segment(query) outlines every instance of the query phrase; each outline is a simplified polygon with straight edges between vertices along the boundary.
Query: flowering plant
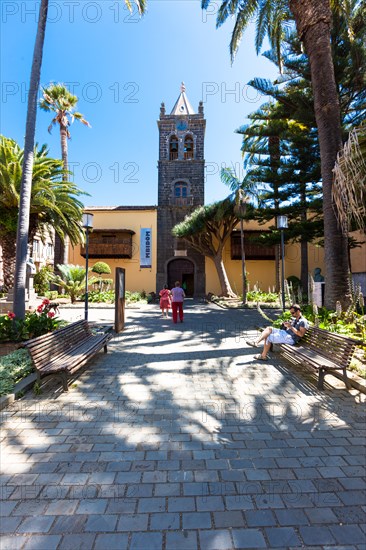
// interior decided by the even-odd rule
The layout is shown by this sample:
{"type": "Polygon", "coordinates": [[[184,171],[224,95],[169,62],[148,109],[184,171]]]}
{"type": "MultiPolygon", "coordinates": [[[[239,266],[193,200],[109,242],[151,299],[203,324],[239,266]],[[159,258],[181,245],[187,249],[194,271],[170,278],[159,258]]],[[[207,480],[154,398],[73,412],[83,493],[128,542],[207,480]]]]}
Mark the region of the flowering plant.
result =
{"type": "Polygon", "coordinates": [[[21,341],[30,338],[36,337],[59,328],[64,322],[56,317],[57,308],[57,304],[51,303],[49,299],[44,299],[42,303],[37,308],[35,312],[27,312],[24,320],[16,318],[15,314],[9,311],[6,315],[0,316],[0,341],[21,341]]]}
{"type": "Polygon", "coordinates": [[[26,321],[28,332],[29,338],[33,338],[54,330],[58,328],[62,322],[62,321],[54,317],[57,310],[57,304],[51,303],[49,299],[44,299],[41,305],[38,306],[35,312],[31,313],[26,316],[26,321]]]}
{"type": "Polygon", "coordinates": [[[9,311],[7,314],[0,316],[0,341],[20,341],[26,339],[27,335],[26,328],[24,322],[16,318],[15,314],[9,311]]]}

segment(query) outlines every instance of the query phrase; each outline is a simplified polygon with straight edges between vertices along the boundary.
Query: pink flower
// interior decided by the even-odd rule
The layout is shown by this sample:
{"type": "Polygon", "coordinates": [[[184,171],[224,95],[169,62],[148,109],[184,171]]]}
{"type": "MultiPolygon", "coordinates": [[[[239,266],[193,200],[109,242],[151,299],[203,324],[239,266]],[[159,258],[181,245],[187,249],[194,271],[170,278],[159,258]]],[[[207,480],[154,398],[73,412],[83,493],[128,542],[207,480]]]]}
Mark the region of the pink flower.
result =
{"type": "Polygon", "coordinates": [[[37,312],[42,313],[43,309],[43,305],[39,305],[37,308],[37,312]]]}
{"type": "Polygon", "coordinates": [[[55,315],[55,313],[53,312],[48,312],[47,315],[49,318],[53,318],[55,315]]]}
{"type": "Polygon", "coordinates": [[[13,319],[16,317],[15,313],[8,311],[7,314],[8,318],[12,320],[13,319]]]}
{"type": "Polygon", "coordinates": [[[50,300],[48,299],[44,299],[42,303],[42,305],[48,305],[50,304],[50,300]]]}

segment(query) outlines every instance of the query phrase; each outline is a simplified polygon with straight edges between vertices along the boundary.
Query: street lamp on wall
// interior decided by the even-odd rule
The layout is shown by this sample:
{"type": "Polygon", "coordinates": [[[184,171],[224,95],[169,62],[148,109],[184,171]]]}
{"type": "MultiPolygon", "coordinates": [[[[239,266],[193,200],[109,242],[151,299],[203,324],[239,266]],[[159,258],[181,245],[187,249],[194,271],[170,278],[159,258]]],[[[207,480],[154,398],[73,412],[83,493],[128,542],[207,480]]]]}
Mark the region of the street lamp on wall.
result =
{"type": "Polygon", "coordinates": [[[89,213],[84,213],[82,216],[82,225],[85,230],[86,236],[85,250],[86,252],[86,266],[85,289],[85,312],[84,316],[85,320],[88,320],[88,271],[89,249],[89,233],[93,228],[93,214],[89,213]]]}
{"type": "Polygon", "coordinates": [[[288,217],[285,215],[277,216],[277,227],[281,232],[281,262],[282,268],[281,279],[282,301],[282,308],[285,312],[285,291],[284,284],[285,278],[284,257],[285,253],[284,240],[284,230],[288,228],[288,217]]]}

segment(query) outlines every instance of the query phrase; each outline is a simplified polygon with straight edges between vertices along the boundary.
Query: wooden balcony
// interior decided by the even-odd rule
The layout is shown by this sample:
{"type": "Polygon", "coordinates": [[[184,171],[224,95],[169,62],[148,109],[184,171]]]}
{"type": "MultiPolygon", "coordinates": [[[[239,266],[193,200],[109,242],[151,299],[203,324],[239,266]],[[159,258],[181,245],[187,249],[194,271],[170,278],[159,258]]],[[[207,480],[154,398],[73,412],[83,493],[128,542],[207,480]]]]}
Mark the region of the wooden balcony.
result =
{"type": "MultiPolygon", "coordinates": [[[[89,242],[88,253],[90,258],[132,258],[133,254],[133,249],[132,236],[135,232],[128,230],[121,231],[115,230],[100,230],[96,229],[89,236],[89,242]]],[[[81,245],[80,253],[84,258],[86,255],[86,250],[85,245],[81,245]]]]}
{"type": "MultiPolygon", "coordinates": [[[[93,241],[89,243],[89,258],[132,258],[132,242],[126,243],[121,242],[111,243],[106,243],[102,241],[93,241]]],[[[81,246],[81,256],[86,257],[86,251],[85,246],[81,246]]]]}
{"type": "MultiPolygon", "coordinates": [[[[260,232],[256,231],[244,231],[244,246],[245,258],[249,260],[275,260],[275,246],[264,246],[252,241],[250,237],[257,237],[260,232]]],[[[231,260],[241,260],[241,246],[240,233],[235,231],[231,236],[231,260]]]]}

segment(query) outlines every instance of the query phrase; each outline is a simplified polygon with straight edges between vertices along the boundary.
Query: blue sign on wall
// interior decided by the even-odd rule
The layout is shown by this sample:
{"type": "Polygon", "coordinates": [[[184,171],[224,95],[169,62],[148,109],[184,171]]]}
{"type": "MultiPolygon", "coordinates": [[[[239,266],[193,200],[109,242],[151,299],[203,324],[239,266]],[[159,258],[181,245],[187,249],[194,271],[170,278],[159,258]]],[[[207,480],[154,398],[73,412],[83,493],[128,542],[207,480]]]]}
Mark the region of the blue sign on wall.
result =
{"type": "Polygon", "coordinates": [[[141,228],[140,235],[140,268],[152,268],[152,232],[151,228],[141,228]]]}

